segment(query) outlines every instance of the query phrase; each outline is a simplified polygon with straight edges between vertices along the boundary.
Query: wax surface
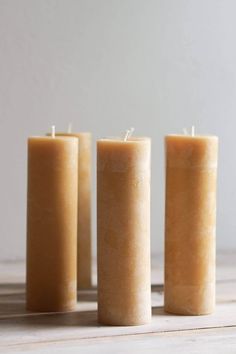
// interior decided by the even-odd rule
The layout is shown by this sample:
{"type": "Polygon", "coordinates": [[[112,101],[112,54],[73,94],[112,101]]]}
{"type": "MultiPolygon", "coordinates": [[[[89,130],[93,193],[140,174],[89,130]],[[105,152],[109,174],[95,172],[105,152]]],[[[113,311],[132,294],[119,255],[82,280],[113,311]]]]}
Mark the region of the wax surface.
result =
{"type": "Polygon", "coordinates": [[[151,296],[150,273],[150,139],[146,138],[126,141],[105,139],[97,141],[97,181],[98,265],[98,319],[100,323],[111,325],[138,325],[150,322],[151,318],[151,296]]]}
{"type": "Polygon", "coordinates": [[[218,141],[217,137],[167,136],[165,140],[166,148],[166,197],[165,242],[165,311],[185,315],[199,315],[213,312],[215,304],[215,242],[216,220],[216,197],[217,163],[218,141]]]}
{"type": "Polygon", "coordinates": [[[26,305],[28,310],[35,311],[66,311],[74,309],[77,300],[76,291],[76,267],[77,233],[77,197],[78,175],[78,138],[69,138],[33,137],[28,139],[28,204],[27,227],[27,272],[26,305]]]}
{"type": "Polygon", "coordinates": [[[92,263],[91,238],[91,185],[92,153],[91,149],[92,145],[92,135],[88,132],[83,132],[79,133],[70,133],[72,134],[61,133],[55,134],[58,136],[70,136],[79,138],[78,171],[78,218],[77,241],[77,285],[79,289],[83,289],[90,288],[92,284],[92,273],[91,269],[92,263]]]}

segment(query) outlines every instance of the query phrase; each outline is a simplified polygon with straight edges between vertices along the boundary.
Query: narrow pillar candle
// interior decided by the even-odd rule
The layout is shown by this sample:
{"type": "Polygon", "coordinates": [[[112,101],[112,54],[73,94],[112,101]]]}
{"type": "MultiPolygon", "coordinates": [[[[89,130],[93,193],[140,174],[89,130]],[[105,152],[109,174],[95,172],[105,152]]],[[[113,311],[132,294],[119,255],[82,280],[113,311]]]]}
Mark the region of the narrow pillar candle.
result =
{"type": "Polygon", "coordinates": [[[216,220],[216,193],[217,171],[218,138],[214,136],[206,136],[170,135],[165,137],[166,153],[166,204],[165,227],[165,280],[164,305],[167,312],[184,315],[200,315],[212,313],[215,305],[215,242],[216,220]]]}
{"type": "Polygon", "coordinates": [[[78,168],[78,217],[77,240],[77,285],[78,289],[83,289],[90,288],[92,284],[92,260],[91,237],[91,187],[92,153],[91,146],[92,148],[92,137],[90,132],[82,132],[80,133],[57,133],[56,136],[68,136],[75,137],[79,139],[78,168]]]}
{"type": "Polygon", "coordinates": [[[121,139],[102,139],[97,142],[97,190],[98,256],[98,321],[103,324],[112,325],[141,325],[151,321],[151,295],[150,272],[150,144],[150,138],[130,138],[125,141],[121,139]]]}
{"type": "Polygon", "coordinates": [[[61,137],[31,137],[28,141],[28,201],[27,224],[27,268],[26,291],[26,306],[28,310],[44,312],[57,311],[69,311],[75,308],[77,299],[76,288],[77,211],[78,162],[78,139],[61,137]]]}

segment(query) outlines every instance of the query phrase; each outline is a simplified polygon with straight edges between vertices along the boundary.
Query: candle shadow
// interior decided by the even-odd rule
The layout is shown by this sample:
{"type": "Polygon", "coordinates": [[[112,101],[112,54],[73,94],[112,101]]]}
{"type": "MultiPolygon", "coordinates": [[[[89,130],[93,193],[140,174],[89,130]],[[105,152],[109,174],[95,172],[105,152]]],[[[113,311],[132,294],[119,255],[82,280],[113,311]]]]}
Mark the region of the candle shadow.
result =
{"type": "Polygon", "coordinates": [[[151,291],[154,292],[163,293],[164,291],[164,285],[162,284],[152,284],[151,287],[151,291]]]}
{"type": "Polygon", "coordinates": [[[96,302],[97,300],[97,288],[95,287],[93,287],[89,289],[79,290],[78,289],[77,296],[77,301],[80,302],[96,302]]]}
{"type": "Polygon", "coordinates": [[[11,326],[23,327],[26,331],[28,327],[32,331],[32,329],[47,328],[47,329],[59,327],[98,327],[99,325],[97,321],[97,310],[91,310],[89,311],[80,311],[61,313],[26,313],[22,315],[17,315],[7,316],[0,318],[0,329],[7,325],[11,326]]]}
{"type": "MultiPolygon", "coordinates": [[[[16,324],[27,328],[28,326],[43,327],[72,326],[97,326],[97,310],[85,311],[79,309],[72,312],[62,312],[45,313],[31,312],[26,310],[25,297],[25,283],[0,283],[0,328],[7,324],[14,326],[16,324]]],[[[97,292],[95,287],[87,290],[79,290],[78,295],[79,303],[86,302],[95,302],[97,297],[97,292]]]]}
{"type": "Polygon", "coordinates": [[[0,297],[2,294],[13,293],[24,293],[25,291],[25,284],[23,283],[0,283],[0,297]]]}
{"type": "Polygon", "coordinates": [[[25,304],[25,284],[23,283],[1,283],[0,286],[0,319],[8,315],[15,315],[24,314],[26,313],[25,304]]]}
{"type": "Polygon", "coordinates": [[[167,316],[170,315],[166,312],[165,311],[163,306],[153,306],[152,309],[152,316],[167,316]]]}

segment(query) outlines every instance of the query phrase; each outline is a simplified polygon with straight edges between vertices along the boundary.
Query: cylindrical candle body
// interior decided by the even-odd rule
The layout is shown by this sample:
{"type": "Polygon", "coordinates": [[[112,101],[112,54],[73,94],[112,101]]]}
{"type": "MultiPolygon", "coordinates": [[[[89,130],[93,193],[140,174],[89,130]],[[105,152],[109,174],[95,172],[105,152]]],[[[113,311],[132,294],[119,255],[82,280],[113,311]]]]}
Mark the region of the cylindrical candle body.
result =
{"type": "Polygon", "coordinates": [[[28,310],[44,312],[55,311],[66,311],[74,309],[77,300],[76,291],[76,266],[77,232],[77,197],[78,175],[78,138],[69,138],[33,137],[28,139],[28,199],[27,222],[27,270],[26,305],[28,310]]]}
{"type": "Polygon", "coordinates": [[[78,219],[77,260],[77,278],[78,288],[82,289],[91,287],[92,283],[92,279],[91,278],[92,274],[91,269],[92,264],[91,243],[91,185],[92,153],[91,148],[92,142],[92,138],[90,133],[79,133],[75,135],[79,136],[79,162],[78,185],[78,219]]]}
{"type": "Polygon", "coordinates": [[[215,304],[215,238],[216,216],[216,192],[218,141],[217,137],[182,136],[168,135],[165,140],[166,148],[166,203],[165,226],[165,290],[164,294],[165,308],[167,312],[185,315],[199,315],[213,312],[215,304]]]}
{"type": "Polygon", "coordinates": [[[92,265],[91,233],[91,181],[92,159],[92,137],[90,132],[82,132],[80,133],[57,133],[56,136],[66,136],[77,137],[79,140],[78,169],[78,217],[77,240],[77,285],[78,289],[83,289],[90,288],[92,284],[92,273],[91,269],[92,265]]]}
{"type": "Polygon", "coordinates": [[[98,319],[100,323],[111,325],[137,325],[148,323],[151,318],[151,296],[150,273],[150,138],[134,138],[127,141],[103,139],[98,141],[97,146],[97,195],[98,251],[98,319]]]}

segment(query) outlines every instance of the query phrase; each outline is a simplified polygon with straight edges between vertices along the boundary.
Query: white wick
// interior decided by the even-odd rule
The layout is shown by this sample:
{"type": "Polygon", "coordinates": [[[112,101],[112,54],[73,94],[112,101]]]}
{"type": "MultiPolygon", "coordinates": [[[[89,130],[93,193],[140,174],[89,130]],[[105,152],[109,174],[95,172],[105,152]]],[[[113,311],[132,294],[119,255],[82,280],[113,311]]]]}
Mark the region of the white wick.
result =
{"type": "Polygon", "coordinates": [[[135,129],[132,127],[131,127],[129,131],[130,133],[129,132],[129,136],[130,138],[133,133],[135,129]]]}
{"type": "Polygon", "coordinates": [[[71,134],[72,132],[72,123],[71,121],[68,125],[68,131],[67,129],[68,134],[71,134]]]}
{"type": "Polygon", "coordinates": [[[55,138],[55,125],[52,125],[51,130],[51,134],[52,138],[55,138]]]}
{"type": "Polygon", "coordinates": [[[124,141],[128,141],[127,140],[129,136],[129,130],[126,130],[125,136],[124,137],[124,141]]]}
{"type": "Polygon", "coordinates": [[[126,130],[126,135],[125,133],[124,141],[126,141],[130,138],[134,131],[134,129],[132,126],[130,129],[126,130]]]}
{"type": "Polygon", "coordinates": [[[191,130],[191,134],[193,138],[195,135],[195,126],[192,126],[191,130]]]}

